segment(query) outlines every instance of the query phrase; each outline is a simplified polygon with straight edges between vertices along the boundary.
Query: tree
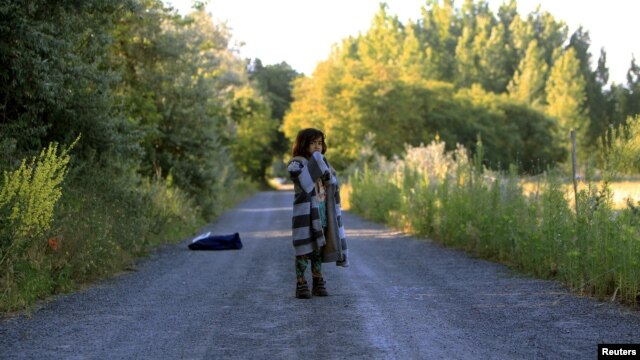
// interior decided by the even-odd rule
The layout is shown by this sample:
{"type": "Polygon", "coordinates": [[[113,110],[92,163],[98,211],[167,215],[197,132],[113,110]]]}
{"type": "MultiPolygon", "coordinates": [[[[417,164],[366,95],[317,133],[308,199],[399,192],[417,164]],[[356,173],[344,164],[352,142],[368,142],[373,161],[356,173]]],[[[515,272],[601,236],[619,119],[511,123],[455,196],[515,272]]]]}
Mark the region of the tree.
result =
{"type": "Polygon", "coordinates": [[[497,15],[504,33],[504,38],[501,51],[502,55],[501,61],[505,74],[507,77],[504,87],[500,92],[506,92],[509,81],[513,77],[517,67],[522,57],[520,57],[514,43],[512,29],[512,25],[519,16],[517,10],[517,5],[516,0],[511,0],[507,3],[503,3],[499,8],[497,15]]]}
{"type": "Polygon", "coordinates": [[[509,26],[508,31],[510,35],[510,46],[515,54],[514,60],[514,66],[517,66],[522,60],[524,58],[530,43],[534,38],[533,30],[528,22],[519,15],[516,14],[509,26]]]}
{"type": "Polygon", "coordinates": [[[518,15],[514,18],[508,30],[510,34],[511,45],[517,55],[515,64],[520,64],[530,46],[531,41],[536,40],[538,47],[542,53],[542,57],[547,66],[551,66],[555,60],[562,52],[562,48],[567,38],[567,26],[562,22],[557,22],[550,13],[541,11],[540,6],[538,6],[535,11],[527,15],[525,20],[518,15]]]}
{"type": "Polygon", "coordinates": [[[458,41],[455,53],[457,69],[455,77],[455,84],[459,87],[465,88],[466,87],[470,87],[479,78],[478,60],[472,48],[473,38],[474,34],[473,29],[466,27],[462,30],[462,34],[458,41]]]}
{"type": "Polygon", "coordinates": [[[358,48],[359,59],[366,65],[370,64],[371,62],[385,64],[390,64],[400,57],[404,36],[403,26],[396,16],[391,16],[387,14],[387,5],[384,3],[380,3],[378,12],[374,16],[371,26],[365,35],[361,37],[358,48]]]}
{"type": "MultiPolygon", "coordinates": [[[[335,166],[344,167],[358,161],[361,143],[365,142],[381,155],[392,157],[401,153],[406,144],[417,146],[438,136],[453,148],[457,142],[473,149],[479,133],[488,148],[494,151],[491,166],[507,166],[507,160],[518,159],[525,162],[527,156],[536,157],[536,161],[555,162],[557,153],[553,145],[540,142],[549,138],[553,127],[549,118],[533,110],[521,110],[528,105],[491,97],[479,86],[473,86],[470,92],[463,87],[476,83],[491,90],[504,88],[507,77],[507,65],[499,59],[509,52],[503,51],[507,37],[501,22],[493,18],[485,3],[476,4],[467,0],[465,11],[459,17],[452,7],[452,2],[430,0],[424,9],[422,21],[404,26],[388,15],[383,5],[368,31],[358,37],[345,40],[340,47],[335,47],[327,60],[319,64],[312,77],[296,79],[293,93],[294,101],[283,125],[287,138],[293,139],[300,128],[312,126],[323,129],[329,142],[329,154],[335,166]],[[456,68],[456,64],[461,65],[461,76],[455,86],[451,83],[435,81],[430,78],[446,77],[447,72],[456,68]],[[453,53],[457,41],[459,58],[446,62],[442,61],[453,53]],[[523,135],[532,137],[523,152],[523,135]],[[517,121],[505,118],[507,111],[517,117],[517,121]],[[527,119],[537,124],[526,125],[527,119]],[[424,78],[419,78],[415,74],[423,74],[424,78]]],[[[543,78],[539,87],[545,86],[543,78]]]]}
{"type": "Polygon", "coordinates": [[[266,169],[271,165],[275,154],[273,143],[277,136],[280,121],[271,117],[271,110],[266,102],[261,101],[252,88],[245,88],[237,94],[231,109],[231,116],[234,126],[233,137],[230,143],[231,156],[236,168],[246,177],[260,184],[265,182],[266,169]]]}
{"type": "Polygon", "coordinates": [[[627,113],[627,102],[629,98],[629,90],[622,85],[613,83],[605,96],[607,107],[607,112],[611,121],[610,127],[616,128],[626,123],[627,113]]]}
{"type": "Polygon", "coordinates": [[[557,120],[559,125],[559,129],[558,140],[562,143],[568,144],[569,133],[571,129],[575,130],[580,143],[584,150],[586,143],[586,137],[588,125],[588,114],[583,104],[586,100],[585,89],[586,84],[580,69],[580,64],[573,48],[569,48],[563,55],[558,58],[551,70],[550,76],[546,86],[547,100],[547,104],[546,113],[557,120]]]}
{"type": "Polygon", "coordinates": [[[432,80],[453,81],[456,68],[456,61],[455,52],[458,38],[461,34],[461,26],[455,12],[454,0],[444,0],[441,6],[438,0],[427,0],[426,5],[421,8],[422,18],[421,20],[422,28],[418,33],[419,37],[425,48],[425,53],[428,79],[432,80]]]}
{"type": "Polygon", "coordinates": [[[359,135],[362,131],[361,117],[358,108],[348,103],[344,98],[350,98],[353,93],[352,89],[355,80],[351,75],[347,75],[352,63],[355,70],[364,71],[358,60],[352,58],[352,52],[359,40],[350,38],[343,41],[342,46],[334,48],[328,59],[319,63],[315,69],[312,77],[300,77],[294,80],[292,94],[294,101],[289,112],[284,116],[283,129],[285,136],[293,142],[299,130],[309,127],[315,127],[323,130],[327,138],[328,144],[328,155],[332,162],[338,169],[346,167],[354,157],[352,146],[359,141],[359,135]]]}
{"type": "Polygon", "coordinates": [[[402,53],[399,59],[399,65],[403,80],[409,83],[420,81],[428,77],[428,70],[426,66],[425,54],[420,43],[417,33],[417,26],[410,22],[405,28],[405,38],[402,47],[402,53]]]}
{"type": "Polygon", "coordinates": [[[456,49],[457,71],[456,85],[460,87],[469,87],[473,84],[480,84],[484,89],[498,93],[504,92],[511,75],[512,70],[508,62],[508,37],[504,24],[496,19],[494,15],[489,9],[488,4],[481,0],[477,5],[473,1],[467,0],[464,4],[462,10],[462,36],[458,38],[458,43],[456,49]]]}
{"type": "Polygon", "coordinates": [[[519,170],[529,173],[537,173],[543,171],[548,166],[562,160],[564,150],[553,141],[556,124],[555,120],[545,115],[542,111],[534,109],[521,102],[515,102],[505,94],[497,94],[483,90],[478,84],[468,89],[461,89],[456,93],[457,107],[462,114],[455,115],[461,123],[456,126],[458,135],[456,142],[463,144],[468,149],[475,150],[478,134],[482,139],[483,146],[486,150],[484,157],[485,165],[490,168],[506,170],[511,165],[516,165],[519,170]]]}
{"type": "Polygon", "coordinates": [[[634,116],[640,114],[640,67],[636,63],[635,57],[633,57],[631,61],[629,70],[627,72],[627,86],[628,92],[625,112],[627,116],[634,116]]]}
{"type": "Polygon", "coordinates": [[[497,93],[502,93],[506,91],[508,83],[512,74],[512,69],[510,69],[509,56],[505,29],[502,23],[493,27],[489,37],[485,43],[478,43],[476,46],[477,51],[480,55],[481,83],[484,89],[490,91],[497,93]]]}
{"type": "Polygon", "coordinates": [[[502,134],[506,137],[515,136],[519,137],[519,143],[514,147],[508,149],[508,157],[503,164],[517,164],[520,170],[530,174],[539,173],[546,170],[548,166],[552,166],[564,160],[566,155],[565,150],[554,141],[554,136],[556,133],[557,122],[553,119],[547,116],[542,112],[531,107],[520,103],[514,103],[503,98],[499,105],[505,115],[504,120],[509,126],[513,126],[517,130],[502,134]]]}
{"type": "Polygon", "coordinates": [[[553,64],[556,59],[561,53],[562,48],[567,39],[568,29],[566,24],[562,21],[557,21],[548,11],[541,12],[539,7],[534,12],[528,15],[527,20],[529,30],[533,36],[538,41],[538,45],[543,49],[545,62],[548,64],[553,64]]]}
{"type": "Polygon", "coordinates": [[[569,46],[575,50],[580,63],[580,67],[582,75],[586,82],[585,87],[585,91],[586,99],[584,103],[585,110],[589,115],[589,125],[586,133],[587,141],[594,150],[599,138],[604,135],[611,121],[606,110],[606,103],[603,89],[607,81],[604,79],[608,77],[608,69],[606,69],[606,54],[602,53],[595,70],[591,70],[591,55],[589,51],[590,43],[589,33],[580,26],[572,35],[570,41],[569,46]]]}
{"type": "Polygon", "coordinates": [[[229,35],[225,26],[216,26],[202,8],[183,18],[165,9],[160,1],[148,0],[144,9],[139,13],[132,13],[122,21],[115,34],[117,40],[114,44],[112,66],[122,72],[123,78],[119,90],[127,109],[127,120],[141,130],[140,141],[144,151],[139,171],[145,176],[163,178],[171,174],[175,184],[196,199],[206,217],[214,216],[219,207],[217,198],[233,176],[233,168],[225,141],[234,91],[248,83],[244,62],[237,58],[228,48],[229,35]]]}
{"type": "Polygon", "coordinates": [[[456,72],[454,77],[455,83],[458,87],[469,87],[473,84],[479,82],[480,72],[479,59],[480,55],[476,51],[475,45],[486,41],[486,32],[490,30],[492,17],[488,16],[483,8],[487,3],[475,4],[474,0],[465,0],[462,6],[460,16],[461,34],[457,39],[457,44],[455,50],[456,68],[456,72]]]}
{"type": "Polygon", "coordinates": [[[543,57],[543,52],[537,45],[537,40],[532,40],[529,44],[526,54],[519,66],[513,78],[507,87],[510,97],[518,101],[523,102],[532,106],[541,106],[545,98],[545,85],[548,69],[543,57]]]}
{"type": "Polygon", "coordinates": [[[460,13],[462,30],[469,29],[473,37],[480,32],[489,32],[493,25],[494,17],[490,10],[488,2],[484,0],[464,0],[460,13]]]}
{"type": "Polygon", "coordinates": [[[293,80],[301,75],[285,62],[264,66],[260,59],[255,59],[249,67],[249,79],[256,82],[256,85],[260,91],[267,99],[272,111],[271,116],[275,119],[282,120],[292,101],[292,97],[291,93],[293,80]]]}
{"type": "Polygon", "coordinates": [[[0,148],[3,154],[0,166],[14,164],[22,157],[36,153],[49,142],[70,143],[82,132],[82,139],[74,152],[81,158],[92,158],[99,161],[102,155],[115,151],[131,155],[135,153],[135,140],[127,136],[131,129],[112,109],[112,90],[118,79],[116,74],[104,69],[104,55],[108,50],[111,26],[123,14],[135,4],[129,0],[44,1],[29,2],[5,0],[0,7],[0,129],[0,148]]]}
{"type": "MultiPolygon", "coordinates": [[[[290,67],[286,62],[278,64],[263,66],[260,59],[255,59],[249,68],[249,79],[254,82],[259,91],[268,103],[271,112],[270,117],[276,120],[278,129],[282,126],[285,113],[288,111],[293,100],[292,95],[292,82],[301,75],[290,67]]],[[[269,144],[263,151],[267,151],[274,156],[279,156],[284,153],[290,148],[287,140],[282,131],[278,130],[269,144]]]]}
{"type": "MultiPolygon", "coordinates": [[[[621,85],[612,83],[608,91],[603,91],[604,111],[606,115],[606,128],[602,130],[602,134],[607,133],[612,127],[616,128],[625,123],[626,115],[626,95],[628,91],[621,85]]],[[[595,72],[596,81],[603,86],[608,83],[609,77],[609,70],[606,66],[606,52],[602,47],[598,61],[598,65],[595,72]]],[[[605,125],[604,122],[599,122],[601,127],[605,125]]]]}

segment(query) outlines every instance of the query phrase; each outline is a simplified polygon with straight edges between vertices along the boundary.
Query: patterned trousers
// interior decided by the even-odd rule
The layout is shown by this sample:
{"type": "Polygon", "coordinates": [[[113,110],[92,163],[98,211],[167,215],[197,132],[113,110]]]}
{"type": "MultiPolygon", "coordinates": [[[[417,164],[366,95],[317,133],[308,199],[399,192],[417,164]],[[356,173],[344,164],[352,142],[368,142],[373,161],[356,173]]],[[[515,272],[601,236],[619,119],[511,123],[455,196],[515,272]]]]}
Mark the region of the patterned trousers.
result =
{"type": "Polygon", "coordinates": [[[313,278],[322,278],[321,266],[322,268],[321,250],[316,250],[312,252],[313,253],[297,256],[296,255],[295,261],[295,265],[297,280],[298,283],[302,283],[306,282],[305,277],[305,273],[309,260],[311,263],[311,272],[313,278]]]}

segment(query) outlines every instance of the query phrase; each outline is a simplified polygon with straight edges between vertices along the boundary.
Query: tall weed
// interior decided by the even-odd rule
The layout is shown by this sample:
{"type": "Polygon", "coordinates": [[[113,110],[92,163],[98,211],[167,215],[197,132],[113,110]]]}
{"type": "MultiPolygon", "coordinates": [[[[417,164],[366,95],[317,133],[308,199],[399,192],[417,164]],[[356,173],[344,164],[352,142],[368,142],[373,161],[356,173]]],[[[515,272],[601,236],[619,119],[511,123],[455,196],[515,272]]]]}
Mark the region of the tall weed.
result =
{"type": "MultiPolygon", "coordinates": [[[[203,219],[203,211],[195,200],[173,184],[171,176],[166,179],[146,179],[120,165],[114,166],[79,164],[68,169],[69,159],[68,149],[57,155],[57,145],[53,144],[36,159],[26,163],[13,172],[4,174],[0,202],[0,259],[0,312],[29,308],[38,300],[51,294],[70,291],[85,283],[101,279],[134,267],[136,259],[147,254],[157,245],[182,241],[211,219],[203,219]]],[[[205,212],[217,214],[256,190],[255,184],[242,180],[227,181],[226,191],[216,191],[216,202],[205,212]]]]}
{"type": "Polygon", "coordinates": [[[482,145],[479,141],[473,160],[468,158],[465,150],[459,147],[453,152],[447,153],[443,143],[436,140],[427,146],[406,147],[404,158],[356,173],[350,178],[351,190],[351,208],[366,217],[398,227],[421,236],[426,236],[446,245],[466,250],[484,258],[502,262],[527,273],[542,277],[558,279],[575,291],[603,298],[615,296],[635,305],[640,285],[640,214],[631,210],[614,210],[611,194],[606,180],[603,185],[591,184],[579,193],[577,215],[569,196],[562,174],[551,170],[538,177],[536,190],[524,192],[514,167],[507,173],[490,172],[482,166],[482,145]]]}
{"type": "Polygon", "coordinates": [[[356,171],[350,181],[351,185],[350,202],[351,206],[354,210],[375,221],[382,222],[390,222],[392,211],[398,209],[400,200],[398,187],[395,183],[385,178],[379,176],[380,174],[369,169],[366,165],[361,172],[356,171]],[[375,196],[370,195],[375,192],[375,196]]]}
{"type": "Polygon", "coordinates": [[[139,183],[132,187],[125,178],[109,180],[93,169],[77,177],[65,191],[65,199],[58,214],[60,244],[56,254],[57,266],[55,271],[70,277],[74,283],[80,283],[101,278],[133,266],[133,262],[137,257],[145,255],[153,245],[179,241],[183,239],[202,223],[198,210],[182,191],[161,180],[138,179],[139,183]]]}
{"type": "Polygon", "coordinates": [[[0,186],[0,303],[28,303],[50,292],[54,284],[48,275],[52,263],[46,255],[47,250],[56,247],[55,239],[46,240],[52,233],[55,208],[62,194],[62,184],[66,175],[70,158],[69,151],[75,145],[75,141],[69,148],[58,151],[58,143],[52,143],[37,156],[23,160],[18,168],[12,172],[4,171],[0,186]]]}

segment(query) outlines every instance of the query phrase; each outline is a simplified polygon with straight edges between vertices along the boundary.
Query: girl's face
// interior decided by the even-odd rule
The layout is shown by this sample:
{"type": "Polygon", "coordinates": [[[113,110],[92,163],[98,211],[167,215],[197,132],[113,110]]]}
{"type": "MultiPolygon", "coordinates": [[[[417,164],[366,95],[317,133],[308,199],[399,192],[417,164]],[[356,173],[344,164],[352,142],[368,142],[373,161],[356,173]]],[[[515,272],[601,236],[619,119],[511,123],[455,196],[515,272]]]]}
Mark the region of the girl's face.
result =
{"type": "Polygon", "coordinates": [[[311,140],[309,144],[308,150],[308,154],[310,155],[314,152],[317,151],[321,153],[322,153],[322,147],[323,149],[322,142],[322,137],[318,137],[316,138],[311,140]]]}

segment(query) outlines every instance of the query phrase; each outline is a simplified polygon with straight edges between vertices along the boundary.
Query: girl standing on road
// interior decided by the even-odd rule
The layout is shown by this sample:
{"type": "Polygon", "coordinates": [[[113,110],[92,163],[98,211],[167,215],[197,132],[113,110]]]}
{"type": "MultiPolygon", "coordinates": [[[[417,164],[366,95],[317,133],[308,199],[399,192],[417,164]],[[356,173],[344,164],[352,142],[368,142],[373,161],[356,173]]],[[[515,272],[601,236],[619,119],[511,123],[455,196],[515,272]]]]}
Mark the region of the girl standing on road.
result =
{"type": "Polygon", "coordinates": [[[299,130],[292,151],[293,158],[288,164],[288,171],[294,184],[294,196],[292,225],[293,245],[295,253],[295,267],[297,279],[296,290],[296,298],[309,299],[312,295],[319,296],[328,296],[322,273],[322,262],[335,262],[339,266],[348,267],[347,248],[341,216],[339,186],[335,171],[323,155],[327,148],[324,134],[319,130],[312,128],[299,130]],[[305,276],[305,271],[310,260],[311,264],[312,288],[310,293],[305,276]]]}

